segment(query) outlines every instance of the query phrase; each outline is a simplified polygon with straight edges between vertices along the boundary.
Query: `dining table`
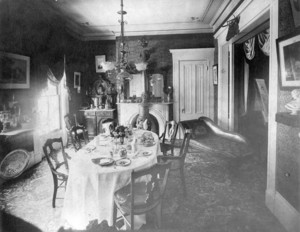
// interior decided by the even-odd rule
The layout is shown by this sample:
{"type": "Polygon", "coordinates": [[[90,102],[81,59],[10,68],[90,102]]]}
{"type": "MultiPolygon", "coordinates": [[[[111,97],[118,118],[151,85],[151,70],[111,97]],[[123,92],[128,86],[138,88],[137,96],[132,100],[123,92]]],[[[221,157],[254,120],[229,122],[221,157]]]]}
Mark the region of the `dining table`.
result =
{"type": "MultiPolygon", "coordinates": [[[[149,131],[134,129],[132,135],[128,138],[124,140],[124,144],[120,144],[119,139],[114,138],[106,134],[99,134],[91,141],[80,150],[76,154],[69,162],[69,171],[68,182],[66,188],[62,213],[62,218],[67,226],[72,229],[79,230],[84,230],[91,222],[96,220],[99,224],[105,219],[109,226],[113,226],[114,193],[121,188],[129,184],[131,180],[131,174],[133,170],[135,171],[147,168],[157,163],[157,156],[161,154],[159,139],[157,134],[149,131]],[[145,136],[153,138],[151,144],[142,141],[145,136]],[[136,140],[136,145],[131,142],[136,140]]],[[[141,226],[145,221],[145,215],[135,219],[135,226],[141,226]]]]}

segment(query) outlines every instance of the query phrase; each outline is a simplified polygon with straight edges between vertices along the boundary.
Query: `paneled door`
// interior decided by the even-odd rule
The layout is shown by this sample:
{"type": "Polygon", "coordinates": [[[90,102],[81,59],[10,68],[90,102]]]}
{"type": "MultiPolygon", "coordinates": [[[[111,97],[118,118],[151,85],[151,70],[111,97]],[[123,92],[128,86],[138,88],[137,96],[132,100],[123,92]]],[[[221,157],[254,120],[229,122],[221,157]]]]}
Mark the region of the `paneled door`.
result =
{"type": "Polygon", "coordinates": [[[209,65],[207,60],[197,60],[195,61],[180,61],[180,81],[179,87],[180,97],[179,95],[180,103],[180,109],[179,116],[180,120],[189,120],[198,118],[201,116],[210,116],[209,101],[210,101],[209,90],[209,75],[208,69],[209,65]]]}
{"type": "Polygon", "coordinates": [[[201,48],[197,49],[182,49],[170,50],[173,57],[173,75],[174,97],[174,119],[179,122],[179,121],[196,119],[202,116],[206,116],[214,120],[214,90],[212,78],[212,69],[214,52],[214,48],[201,48]]]}

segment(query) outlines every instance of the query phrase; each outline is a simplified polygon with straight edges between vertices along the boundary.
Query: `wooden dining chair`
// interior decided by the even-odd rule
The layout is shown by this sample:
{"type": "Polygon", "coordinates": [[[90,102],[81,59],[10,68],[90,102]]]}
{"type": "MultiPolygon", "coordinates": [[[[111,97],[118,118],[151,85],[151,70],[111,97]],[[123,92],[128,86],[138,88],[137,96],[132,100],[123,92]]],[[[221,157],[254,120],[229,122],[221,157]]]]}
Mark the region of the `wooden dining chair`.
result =
{"type": "Polygon", "coordinates": [[[76,119],[76,115],[68,114],[67,113],[64,117],[64,119],[68,136],[67,139],[66,147],[68,147],[69,141],[72,144],[76,152],[77,151],[82,148],[81,144],[81,141],[84,141],[86,145],[87,144],[89,140],[88,135],[88,133],[86,129],[83,125],[78,124],[77,120],[76,119]]]}
{"type": "Polygon", "coordinates": [[[176,121],[172,120],[173,121],[167,121],[165,124],[164,132],[163,133],[160,137],[160,147],[163,154],[166,155],[170,152],[170,155],[174,156],[174,149],[180,147],[180,144],[179,147],[177,141],[176,143],[176,139],[178,128],[178,124],[176,121]]]}
{"type": "Polygon", "coordinates": [[[172,165],[170,170],[173,171],[178,171],[180,172],[180,176],[183,188],[183,195],[186,196],[186,187],[184,173],[184,167],[186,155],[187,154],[191,136],[191,130],[187,129],[186,131],[185,129],[183,140],[181,140],[181,144],[180,148],[179,153],[174,155],[175,156],[165,155],[164,154],[157,157],[159,163],[164,162],[171,161],[172,165]]]}
{"type": "Polygon", "coordinates": [[[168,163],[156,164],[149,168],[137,171],[133,171],[131,174],[131,183],[127,185],[114,193],[114,207],[113,222],[115,227],[118,221],[123,219],[131,228],[131,230],[134,230],[134,215],[139,215],[144,214],[150,211],[155,210],[156,218],[156,224],[157,228],[161,228],[162,216],[162,208],[161,206],[169,172],[171,163],[167,162],[168,163]],[[117,219],[117,212],[120,212],[121,216],[117,219]],[[130,217],[130,222],[126,217],[130,217]]]}
{"type": "Polygon", "coordinates": [[[59,138],[47,139],[43,147],[43,151],[45,155],[46,159],[51,171],[53,177],[54,185],[54,189],[52,203],[52,207],[55,208],[55,202],[58,188],[63,187],[65,188],[67,183],[68,178],[68,174],[69,168],[67,159],[71,159],[70,158],[64,149],[62,138],[61,137],[59,138]]]}

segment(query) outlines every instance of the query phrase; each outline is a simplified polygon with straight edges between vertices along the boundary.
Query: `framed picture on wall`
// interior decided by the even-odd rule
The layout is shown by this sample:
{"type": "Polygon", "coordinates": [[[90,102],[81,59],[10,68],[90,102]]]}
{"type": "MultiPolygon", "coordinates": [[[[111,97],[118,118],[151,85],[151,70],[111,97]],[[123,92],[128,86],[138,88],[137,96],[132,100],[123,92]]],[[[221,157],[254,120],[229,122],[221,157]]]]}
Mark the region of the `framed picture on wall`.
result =
{"type": "Polygon", "coordinates": [[[299,27],[300,25],[300,0],[290,0],[291,7],[292,9],[292,13],[295,26],[295,27],[299,27]]]}
{"type": "Polygon", "coordinates": [[[214,64],[216,65],[213,65],[212,73],[213,77],[213,84],[216,85],[218,84],[218,64],[214,64]]]}
{"type": "Polygon", "coordinates": [[[99,56],[95,56],[96,74],[97,73],[101,73],[105,72],[103,68],[102,63],[106,61],[106,59],[105,55],[97,55],[99,56]]]}
{"type": "Polygon", "coordinates": [[[30,86],[30,57],[25,56],[16,54],[1,52],[0,53],[0,88],[3,89],[18,89],[29,88],[30,86]]]}
{"type": "Polygon", "coordinates": [[[80,88],[81,82],[81,73],[79,72],[74,72],[74,88],[80,88]]]}
{"type": "Polygon", "coordinates": [[[279,77],[281,88],[293,88],[300,87],[300,32],[296,33],[279,38],[276,40],[277,46],[278,61],[280,69],[280,73],[279,77]]]}

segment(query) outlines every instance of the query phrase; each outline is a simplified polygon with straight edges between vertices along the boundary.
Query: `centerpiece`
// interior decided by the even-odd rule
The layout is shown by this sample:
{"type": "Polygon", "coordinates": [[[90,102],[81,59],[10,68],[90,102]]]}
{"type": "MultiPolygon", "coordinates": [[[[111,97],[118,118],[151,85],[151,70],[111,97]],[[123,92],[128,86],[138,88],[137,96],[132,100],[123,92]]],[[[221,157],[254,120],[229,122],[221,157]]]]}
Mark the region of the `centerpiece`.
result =
{"type": "Polygon", "coordinates": [[[120,125],[118,126],[117,126],[112,130],[111,131],[111,137],[115,138],[120,139],[120,143],[122,144],[124,143],[124,139],[125,137],[127,138],[132,135],[132,129],[128,127],[120,125]]]}

